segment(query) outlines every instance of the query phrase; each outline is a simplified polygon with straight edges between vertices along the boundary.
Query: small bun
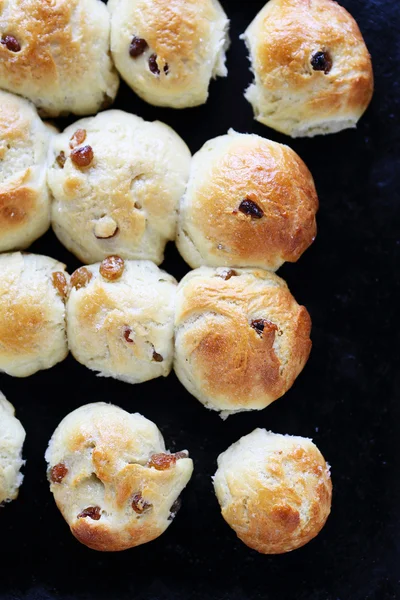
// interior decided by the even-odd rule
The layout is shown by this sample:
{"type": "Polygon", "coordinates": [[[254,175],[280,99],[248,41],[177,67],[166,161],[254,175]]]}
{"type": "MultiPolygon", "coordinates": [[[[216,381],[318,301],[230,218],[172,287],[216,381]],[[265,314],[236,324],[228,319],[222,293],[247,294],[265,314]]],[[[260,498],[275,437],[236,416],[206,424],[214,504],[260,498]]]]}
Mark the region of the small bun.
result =
{"type": "Polygon", "coordinates": [[[158,264],[162,262],[166,242],[175,239],[178,203],[184,191],[189,174],[191,154],[185,143],[171,128],[160,122],[147,122],[137,116],[117,110],[102,112],[95,117],[81,120],[70,126],[53,140],[48,180],[54,199],[52,207],[52,225],[59,240],[84,263],[93,263],[113,254],[129,259],[148,259],[158,264]]]}
{"type": "Polygon", "coordinates": [[[294,550],[306,544],[320,532],[328,517],[331,509],[332,486],[329,467],[318,449],[310,439],[294,436],[275,434],[264,429],[257,429],[233,444],[218,457],[218,469],[214,478],[214,486],[224,519],[247,546],[264,554],[280,554],[294,550]]]}
{"type": "Polygon", "coordinates": [[[208,96],[208,89],[211,78],[228,75],[225,65],[225,51],[229,45],[228,30],[229,22],[218,0],[156,0],[109,0],[108,5],[111,12],[111,50],[117,69],[128,84],[141,98],[153,105],[180,108],[195,106],[205,103],[208,96]]]}
{"type": "Polygon", "coordinates": [[[103,262],[81,268],[71,275],[71,290],[67,304],[67,328],[69,348],[76,359],[90,369],[98,371],[100,375],[112,377],[131,383],[137,383],[161,376],[167,376],[171,370],[173,357],[174,313],[176,282],[174,278],[148,261],[124,261],[119,257],[107,257],[103,262]]]}
{"type": "Polygon", "coordinates": [[[109,44],[110,26],[107,8],[99,0],[58,0],[54,2],[39,0],[13,0],[1,14],[0,23],[0,87],[30,99],[38,108],[43,116],[56,117],[70,112],[81,115],[95,113],[101,108],[104,103],[110,104],[116,96],[119,80],[109,55],[109,44]]]}
{"type": "Polygon", "coordinates": [[[25,248],[47,231],[50,224],[50,199],[46,182],[46,177],[48,150],[52,132],[39,118],[34,107],[29,101],[0,90],[0,252],[25,248]]]}
{"type": "Polygon", "coordinates": [[[190,479],[193,471],[193,464],[186,451],[173,454],[165,450],[164,440],[156,425],[139,414],[131,414],[112,404],[96,403],[82,406],[65,417],[52,436],[45,457],[48,464],[48,475],[51,489],[57,505],[75,537],[89,548],[102,551],[115,551],[124,550],[154,540],[168,528],[179,509],[178,498],[190,479]]]}
{"type": "Polygon", "coordinates": [[[19,490],[23,480],[23,476],[20,471],[24,463],[22,456],[22,449],[25,438],[25,431],[21,423],[14,415],[14,407],[9,403],[0,391],[0,504],[11,501],[17,498],[19,490]]]}
{"type": "Polygon", "coordinates": [[[307,361],[311,348],[310,333],[311,321],[307,310],[296,302],[284,281],[272,273],[260,270],[230,269],[202,267],[187,274],[179,284],[177,294],[175,324],[175,371],[182,384],[201,402],[208,408],[223,412],[223,416],[246,410],[262,409],[281,396],[289,389],[307,361]]]}
{"type": "Polygon", "coordinates": [[[48,369],[64,359],[68,353],[65,328],[65,308],[64,301],[68,291],[69,277],[65,270],[65,265],[49,257],[24,253],[0,254],[0,371],[16,377],[29,376],[42,369],[48,369]]]}
{"type": "Polygon", "coordinates": [[[193,157],[188,185],[181,202],[177,239],[177,247],[186,261],[193,268],[203,265],[258,267],[276,271],[285,261],[295,262],[312,242],[317,234],[315,216],[318,206],[318,200],[312,176],[297,154],[287,146],[254,135],[240,134],[230,130],[228,134],[208,141],[193,157]]]}
{"type": "Polygon", "coordinates": [[[251,67],[256,79],[246,92],[245,97],[252,104],[256,119],[267,126],[294,137],[333,133],[354,127],[370,103],[373,91],[373,74],[370,56],[356,22],[344,8],[332,0],[270,0],[258,14],[243,35],[250,54],[251,67]]]}

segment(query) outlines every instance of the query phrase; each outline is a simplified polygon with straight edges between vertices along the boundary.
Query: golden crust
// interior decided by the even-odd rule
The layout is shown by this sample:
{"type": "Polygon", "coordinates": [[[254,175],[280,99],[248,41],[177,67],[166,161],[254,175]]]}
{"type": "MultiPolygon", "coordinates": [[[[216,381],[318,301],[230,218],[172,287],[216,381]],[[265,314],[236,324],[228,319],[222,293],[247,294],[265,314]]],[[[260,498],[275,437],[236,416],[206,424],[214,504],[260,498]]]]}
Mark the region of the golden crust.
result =
{"type": "Polygon", "coordinates": [[[307,361],[311,348],[310,333],[311,321],[307,310],[296,302],[283,280],[272,274],[259,270],[236,270],[237,275],[224,280],[224,269],[200,268],[185,277],[178,287],[175,324],[176,332],[175,367],[178,376],[189,391],[209,408],[231,412],[263,408],[281,396],[289,389],[307,361]],[[262,333],[257,330],[252,323],[261,319],[267,320],[262,333]]]}

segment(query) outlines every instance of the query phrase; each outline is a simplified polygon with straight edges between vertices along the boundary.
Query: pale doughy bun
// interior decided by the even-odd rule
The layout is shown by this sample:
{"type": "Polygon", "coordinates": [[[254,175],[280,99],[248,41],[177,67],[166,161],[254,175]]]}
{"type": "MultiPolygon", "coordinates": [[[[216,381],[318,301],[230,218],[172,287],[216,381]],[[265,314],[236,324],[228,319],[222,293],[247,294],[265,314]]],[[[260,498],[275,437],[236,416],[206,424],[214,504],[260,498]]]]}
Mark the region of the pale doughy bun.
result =
{"type": "Polygon", "coordinates": [[[50,441],[45,457],[49,467],[48,474],[51,489],[58,507],[70,527],[73,534],[80,542],[93,549],[103,551],[115,551],[124,550],[153,540],[159,536],[169,527],[179,508],[178,498],[190,479],[193,471],[193,464],[186,451],[171,455],[165,448],[163,437],[155,424],[137,413],[131,414],[112,404],[96,403],[83,406],[66,416],[56,429],[50,441]]]}
{"type": "Polygon", "coordinates": [[[0,87],[30,99],[38,108],[42,115],[54,117],[72,112],[81,115],[95,113],[105,104],[110,104],[116,96],[119,80],[109,54],[110,18],[106,7],[98,0],[57,0],[53,2],[41,0],[14,0],[3,5],[0,17],[0,87]]]}
{"type": "Polygon", "coordinates": [[[23,377],[31,375],[41,369],[48,369],[65,358],[68,352],[65,328],[65,306],[64,301],[67,294],[69,277],[65,270],[65,265],[47,256],[15,252],[0,255],[0,371],[16,377],[23,377]]]}
{"type": "Polygon", "coordinates": [[[208,89],[211,78],[228,75],[225,65],[225,51],[229,44],[228,31],[229,21],[218,0],[138,0],[109,0],[108,5],[111,12],[111,50],[116,67],[129,86],[142,98],[153,105],[180,108],[195,106],[205,103],[208,96],[208,89]]]}
{"type": "Polygon", "coordinates": [[[175,351],[174,368],[178,377],[187,390],[208,408],[218,411],[223,411],[222,416],[241,411],[262,409],[281,396],[289,389],[307,361],[311,348],[310,334],[311,324],[310,316],[305,308],[297,304],[284,281],[270,272],[254,269],[237,269],[201,267],[187,274],[178,285],[175,320],[175,351]]]}
{"type": "Polygon", "coordinates": [[[147,122],[137,116],[117,110],[102,112],[95,117],[81,120],[72,125],[53,140],[48,180],[54,199],[52,207],[52,222],[55,233],[62,243],[84,263],[98,262],[112,253],[128,259],[148,259],[158,264],[162,262],[166,242],[175,238],[178,203],[184,192],[189,174],[191,154],[185,143],[171,128],[160,122],[147,122]]]}
{"type": "Polygon", "coordinates": [[[264,429],[256,429],[232,445],[218,457],[218,469],[214,478],[214,486],[224,519],[247,546],[264,554],[279,554],[294,550],[306,544],[320,532],[330,513],[331,508],[332,486],[329,468],[320,451],[311,440],[303,437],[275,434],[264,429]]]}
{"type": "Polygon", "coordinates": [[[9,403],[0,391],[0,506],[4,503],[8,502],[17,498],[19,490],[23,480],[23,476],[20,470],[24,463],[22,456],[22,449],[25,438],[25,431],[21,423],[14,415],[14,407],[9,403]]]}
{"type": "Polygon", "coordinates": [[[228,134],[208,141],[192,159],[190,176],[186,192],[181,201],[176,244],[184,259],[193,268],[201,265],[259,267],[275,271],[286,261],[295,262],[312,242],[316,235],[316,223],[315,216],[318,206],[318,200],[312,176],[298,155],[287,146],[268,140],[256,135],[240,134],[230,130],[228,134]]]}
{"type": "Polygon", "coordinates": [[[370,56],[355,20],[343,7],[331,0],[270,0],[254,19],[243,36],[249,51],[252,70],[255,78],[245,94],[248,101],[252,104],[256,119],[267,126],[294,137],[333,133],[355,126],[369,104],[373,93],[373,74],[370,56]]]}
{"type": "Polygon", "coordinates": [[[0,90],[0,252],[26,248],[50,227],[50,199],[46,179],[48,152],[52,132],[39,118],[35,108],[29,101],[0,90]]]}
{"type": "Polygon", "coordinates": [[[101,263],[79,268],[71,277],[71,290],[67,304],[67,330],[69,347],[76,360],[103,376],[113,377],[131,383],[138,383],[161,376],[167,376],[171,370],[173,357],[174,317],[176,282],[174,278],[148,261],[124,261],[118,257],[109,257],[101,263]]]}

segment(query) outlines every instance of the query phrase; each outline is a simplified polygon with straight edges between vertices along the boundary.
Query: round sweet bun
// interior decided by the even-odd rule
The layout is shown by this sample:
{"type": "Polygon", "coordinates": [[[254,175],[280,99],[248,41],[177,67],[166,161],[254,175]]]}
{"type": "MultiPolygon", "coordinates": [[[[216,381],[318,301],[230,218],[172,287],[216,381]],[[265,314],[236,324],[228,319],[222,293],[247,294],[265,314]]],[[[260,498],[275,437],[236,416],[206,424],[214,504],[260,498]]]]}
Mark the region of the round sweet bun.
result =
{"type": "Polygon", "coordinates": [[[206,102],[211,78],[228,75],[225,65],[225,52],[229,44],[228,30],[229,22],[225,13],[217,0],[129,0],[109,0],[108,5],[111,12],[111,48],[113,59],[120,74],[132,89],[144,100],[154,105],[182,108],[200,105],[206,102]]]}
{"type": "Polygon", "coordinates": [[[184,192],[189,174],[191,154],[185,143],[171,128],[160,122],[147,122],[137,116],[117,110],[111,110],[99,114],[95,117],[83,119],[70,126],[53,140],[48,180],[54,199],[52,206],[52,226],[59,240],[84,263],[91,263],[103,260],[112,253],[128,259],[148,259],[158,264],[162,262],[166,242],[175,239],[178,203],[184,192]]]}
{"type": "Polygon", "coordinates": [[[96,403],[83,406],[72,412],[63,419],[52,436],[45,457],[48,464],[48,479],[57,505],[75,537],[82,543],[95,550],[106,551],[120,551],[154,540],[168,528],[179,509],[179,496],[189,481],[193,471],[193,464],[186,451],[172,454],[165,449],[163,437],[155,424],[137,413],[131,414],[112,404],[96,403]]]}
{"type": "Polygon", "coordinates": [[[119,257],[108,257],[103,262],[81,268],[71,275],[71,289],[67,304],[67,332],[69,348],[76,360],[103,376],[112,377],[131,383],[138,383],[162,376],[167,376],[171,370],[173,357],[174,315],[176,282],[174,278],[149,261],[125,261],[119,257]]]}
{"type": "Polygon", "coordinates": [[[58,0],[54,2],[39,0],[14,0],[5,6],[0,15],[0,87],[6,90],[28,98],[37,106],[42,116],[54,117],[72,112],[81,115],[95,113],[105,104],[110,104],[115,98],[119,83],[118,76],[113,66],[109,53],[110,18],[106,6],[98,0],[58,0]]]}
{"type": "Polygon", "coordinates": [[[193,268],[203,265],[257,267],[276,271],[285,261],[295,262],[313,241],[316,235],[316,212],[318,208],[318,199],[312,176],[298,155],[287,146],[279,144],[256,135],[240,134],[230,130],[227,134],[208,141],[193,157],[188,185],[181,202],[176,244],[184,259],[193,268]]]}
{"type": "Polygon", "coordinates": [[[280,554],[294,550],[306,544],[320,532],[330,513],[331,508],[332,486],[330,475],[330,469],[321,453],[311,439],[295,436],[276,434],[264,429],[256,429],[251,433],[241,438],[218,457],[218,468],[214,478],[214,486],[224,519],[247,546],[263,554],[280,554]]]}
{"type": "Polygon", "coordinates": [[[347,128],[353,128],[369,105],[373,92],[373,74],[371,60],[361,33],[353,17],[341,6],[332,0],[270,0],[258,14],[242,36],[249,50],[251,66],[255,79],[245,93],[246,99],[251,103],[257,120],[270,127],[293,137],[312,136],[337,132],[347,128]]]}
{"type": "Polygon", "coordinates": [[[311,320],[306,308],[298,305],[283,280],[270,272],[253,269],[235,269],[202,267],[187,274],[178,285],[175,318],[175,349],[174,368],[178,377],[187,390],[209,409],[221,411],[223,417],[233,413],[248,410],[261,410],[285,393],[292,385],[307,361],[311,348],[310,334],[311,320]]]}
{"type": "Polygon", "coordinates": [[[42,369],[48,369],[65,358],[68,353],[65,326],[65,298],[68,292],[69,277],[65,270],[65,265],[47,256],[15,252],[0,255],[0,371],[16,377],[29,376],[42,369]]]}
{"type": "Polygon", "coordinates": [[[4,503],[9,502],[17,498],[19,490],[23,480],[23,476],[20,470],[25,461],[22,458],[22,449],[25,438],[25,431],[21,423],[14,415],[14,407],[6,399],[0,391],[0,506],[4,503]]]}
{"type": "Polygon", "coordinates": [[[50,227],[50,198],[46,181],[48,150],[52,132],[38,117],[35,107],[29,101],[0,90],[0,252],[26,248],[50,227]]]}

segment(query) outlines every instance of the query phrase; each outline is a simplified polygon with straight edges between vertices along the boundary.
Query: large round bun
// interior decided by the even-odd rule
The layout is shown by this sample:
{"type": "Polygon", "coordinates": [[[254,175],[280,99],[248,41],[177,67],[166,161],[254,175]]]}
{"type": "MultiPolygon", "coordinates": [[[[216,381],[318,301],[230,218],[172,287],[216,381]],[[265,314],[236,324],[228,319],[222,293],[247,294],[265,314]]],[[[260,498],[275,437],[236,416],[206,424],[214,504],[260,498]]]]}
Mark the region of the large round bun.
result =
{"type": "Polygon", "coordinates": [[[48,151],[52,130],[44,124],[38,116],[34,106],[29,101],[0,90],[0,252],[26,248],[46,231],[50,224],[50,198],[46,181],[48,151]]]}
{"type": "Polygon", "coordinates": [[[23,477],[20,470],[24,463],[22,456],[22,449],[25,438],[25,431],[21,423],[14,415],[14,408],[6,399],[0,391],[0,506],[4,503],[13,500],[18,496],[19,488],[22,483],[23,477]]]}
{"type": "Polygon", "coordinates": [[[137,0],[109,0],[108,5],[111,12],[111,50],[117,68],[124,79],[141,98],[154,105],[181,108],[200,105],[207,101],[210,78],[218,76],[226,76],[225,51],[229,42],[227,30],[229,22],[218,0],[137,0]]]}
{"type": "Polygon", "coordinates": [[[312,242],[316,234],[315,216],[318,206],[318,200],[312,176],[298,155],[287,146],[268,140],[256,135],[240,134],[230,130],[228,134],[208,141],[193,157],[188,185],[181,202],[177,239],[177,246],[186,262],[193,268],[201,265],[258,267],[275,270],[286,261],[295,262],[312,242]]]}
{"type": "Polygon", "coordinates": [[[83,115],[97,112],[105,102],[109,104],[116,96],[119,80],[109,55],[110,22],[106,6],[98,0],[58,0],[54,2],[39,0],[14,0],[6,5],[0,14],[0,87],[30,99],[39,109],[42,115],[55,117],[61,114],[73,113],[83,115]]]}
{"type": "Polygon", "coordinates": [[[158,264],[162,262],[165,243],[175,238],[178,203],[185,189],[189,173],[191,154],[185,143],[171,128],[160,122],[147,122],[137,116],[117,110],[102,112],[95,117],[80,120],[69,127],[53,140],[51,165],[49,170],[48,179],[54,199],[52,207],[52,222],[55,233],[62,243],[84,263],[91,263],[102,260],[110,254],[115,254],[128,259],[148,259],[158,264]]]}
{"type": "Polygon", "coordinates": [[[310,439],[294,436],[275,434],[264,429],[257,429],[229,447],[218,459],[218,469],[214,478],[215,491],[225,520],[247,546],[265,554],[279,554],[294,550],[304,545],[317,535],[324,525],[329,515],[331,507],[332,486],[329,467],[318,449],[310,439]]]}
{"type": "Polygon", "coordinates": [[[373,92],[373,74],[370,56],[356,22],[344,8],[332,0],[270,0],[250,24],[243,37],[249,50],[255,80],[246,93],[247,100],[252,104],[256,119],[270,127],[293,137],[332,133],[348,128],[354,127],[368,106],[373,92]]]}
{"type": "Polygon", "coordinates": [[[108,551],[124,550],[153,540],[162,534],[171,523],[178,509],[178,498],[192,475],[193,463],[186,452],[171,454],[165,450],[164,440],[156,425],[139,414],[131,414],[112,404],[96,403],[80,407],[65,417],[52,436],[45,457],[49,467],[48,474],[52,491],[59,509],[69,525],[74,536],[82,543],[95,550],[108,551]]]}
{"type": "Polygon", "coordinates": [[[289,389],[307,361],[311,347],[310,335],[311,321],[307,310],[296,302],[284,281],[272,273],[260,270],[230,269],[201,267],[185,276],[178,286],[175,322],[175,371],[182,384],[201,402],[208,408],[223,412],[223,416],[236,412],[254,409],[261,410],[281,396],[289,389]]]}
{"type": "Polygon", "coordinates": [[[65,358],[68,352],[65,328],[65,298],[68,292],[68,275],[65,271],[65,265],[49,257],[32,254],[17,253],[0,255],[0,371],[16,377],[28,376],[42,369],[48,369],[65,358]]]}
{"type": "Polygon", "coordinates": [[[173,355],[174,316],[176,280],[149,261],[124,261],[118,257],[108,257],[103,262],[78,269],[71,277],[71,290],[67,304],[67,328],[69,348],[76,359],[89,368],[98,372],[103,376],[109,376],[131,383],[137,383],[161,376],[167,376],[171,370],[173,355]]]}

